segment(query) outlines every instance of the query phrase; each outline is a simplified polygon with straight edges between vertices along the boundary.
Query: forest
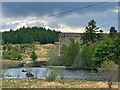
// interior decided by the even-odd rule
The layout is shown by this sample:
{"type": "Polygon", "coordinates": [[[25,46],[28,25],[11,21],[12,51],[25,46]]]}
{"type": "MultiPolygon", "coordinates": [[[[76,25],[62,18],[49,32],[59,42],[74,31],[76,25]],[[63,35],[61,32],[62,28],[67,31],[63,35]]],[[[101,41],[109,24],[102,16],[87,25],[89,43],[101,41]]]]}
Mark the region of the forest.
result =
{"type": "Polygon", "coordinates": [[[3,44],[32,44],[36,42],[38,42],[42,44],[54,43],[59,41],[59,33],[61,32],[49,29],[46,29],[42,27],[34,27],[30,28],[30,27],[25,28],[24,26],[21,28],[16,30],[12,30],[12,29],[9,31],[3,32],[2,34],[3,44]]]}

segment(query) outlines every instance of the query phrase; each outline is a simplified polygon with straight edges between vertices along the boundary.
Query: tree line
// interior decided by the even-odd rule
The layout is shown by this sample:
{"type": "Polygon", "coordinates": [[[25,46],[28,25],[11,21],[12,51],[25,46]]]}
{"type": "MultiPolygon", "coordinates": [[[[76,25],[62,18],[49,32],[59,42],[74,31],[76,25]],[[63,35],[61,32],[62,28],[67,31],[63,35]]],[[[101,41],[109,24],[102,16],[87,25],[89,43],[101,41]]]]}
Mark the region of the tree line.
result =
{"type": "Polygon", "coordinates": [[[3,43],[6,44],[32,44],[36,42],[40,42],[42,44],[54,43],[59,41],[59,33],[61,32],[53,30],[44,28],[42,27],[30,27],[32,28],[28,27],[26,28],[24,27],[21,28],[16,30],[12,30],[12,29],[9,31],[3,32],[2,35],[3,43]]]}

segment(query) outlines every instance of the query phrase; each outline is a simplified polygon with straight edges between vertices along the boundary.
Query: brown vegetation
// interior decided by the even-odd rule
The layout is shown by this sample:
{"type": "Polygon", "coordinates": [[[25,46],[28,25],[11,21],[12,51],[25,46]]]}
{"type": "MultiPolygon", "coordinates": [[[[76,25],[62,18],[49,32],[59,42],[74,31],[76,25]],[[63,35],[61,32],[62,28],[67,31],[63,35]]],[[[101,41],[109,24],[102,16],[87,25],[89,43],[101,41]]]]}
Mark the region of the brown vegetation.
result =
{"type": "Polygon", "coordinates": [[[2,68],[16,68],[21,66],[21,62],[20,61],[10,60],[1,60],[2,68]]]}
{"type": "MultiPolygon", "coordinates": [[[[45,80],[35,79],[22,79],[24,80],[18,79],[3,79],[2,86],[3,84],[3,88],[108,88],[107,83],[108,82],[93,81],[87,81],[73,80],[68,80],[54,81],[50,82],[45,80]]],[[[114,88],[118,88],[118,83],[116,82],[114,82],[112,87],[114,88]]]]}

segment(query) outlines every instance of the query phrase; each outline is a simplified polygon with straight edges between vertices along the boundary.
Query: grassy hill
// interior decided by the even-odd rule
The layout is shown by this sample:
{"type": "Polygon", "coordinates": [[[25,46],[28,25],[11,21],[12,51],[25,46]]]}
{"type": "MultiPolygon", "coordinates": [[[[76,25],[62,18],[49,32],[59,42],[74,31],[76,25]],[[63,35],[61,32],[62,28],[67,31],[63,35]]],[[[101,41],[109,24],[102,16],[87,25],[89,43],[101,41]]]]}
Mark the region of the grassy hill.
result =
{"type": "Polygon", "coordinates": [[[47,58],[48,52],[49,50],[55,48],[57,46],[53,44],[45,44],[43,45],[39,44],[35,44],[34,47],[35,47],[35,51],[38,57],[38,59],[44,58],[42,59],[47,58]]]}
{"type": "Polygon", "coordinates": [[[4,44],[3,47],[2,52],[3,50],[3,59],[5,59],[10,60],[8,59],[13,60],[19,60],[19,56],[22,60],[31,60],[30,57],[31,52],[34,50],[37,55],[38,59],[36,60],[46,60],[46,59],[48,55],[48,51],[51,49],[53,49],[57,46],[54,44],[4,44]]]}

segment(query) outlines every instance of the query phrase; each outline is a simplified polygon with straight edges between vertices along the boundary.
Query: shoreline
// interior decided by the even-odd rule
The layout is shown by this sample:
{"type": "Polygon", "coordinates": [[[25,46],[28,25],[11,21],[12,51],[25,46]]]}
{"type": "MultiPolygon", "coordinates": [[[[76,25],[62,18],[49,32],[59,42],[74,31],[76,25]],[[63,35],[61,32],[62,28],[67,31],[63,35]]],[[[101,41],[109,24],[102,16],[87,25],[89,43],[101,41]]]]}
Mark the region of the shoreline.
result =
{"type": "MultiPolygon", "coordinates": [[[[97,69],[89,68],[77,68],[62,66],[51,66],[46,64],[45,65],[46,61],[35,61],[35,62],[34,64],[31,60],[30,62],[31,62],[33,63],[28,63],[29,66],[28,67],[32,68],[36,67],[41,68],[45,68],[43,67],[47,68],[60,69],[73,70],[90,70],[88,71],[92,70],[97,72],[97,69]],[[40,64],[37,64],[38,63],[40,64]],[[42,64],[43,64],[43,65],[42,66],[42,64]],[[36,65],[36,66],[35,67],[35,65],[36,65]]],[[[2,69],[6,69],[17,68],[25,68],[24,64],[26,64],[24,62],[13,60],[1,60],[2,65],[2,69]]]]}
{"type": "MultiPolygon", "coordinates": [[[[3,88],[108,88],[107,83],[108,82],[94,81],[78,80],[65,80],[55,81],[51,81],[51,82],[46,80],[40,79],[21,79],[23,80],[19,79],[13,79],[0,78],[1,79],[2,79],[2,82],[3,88]]],[[[111,87],[115,88],[118,88],[118,82],[113,82],[113,86],[111,87]]]]}

